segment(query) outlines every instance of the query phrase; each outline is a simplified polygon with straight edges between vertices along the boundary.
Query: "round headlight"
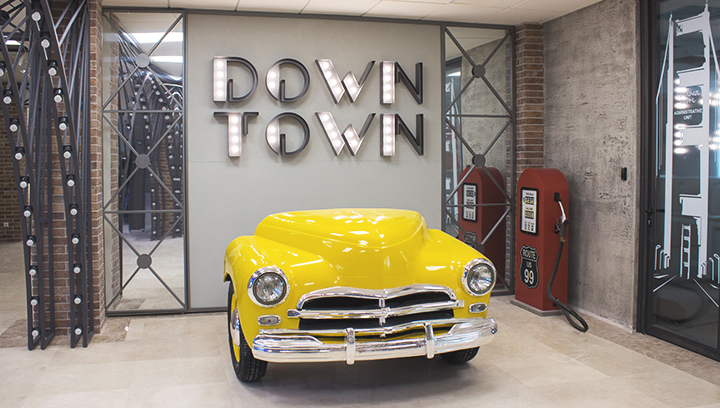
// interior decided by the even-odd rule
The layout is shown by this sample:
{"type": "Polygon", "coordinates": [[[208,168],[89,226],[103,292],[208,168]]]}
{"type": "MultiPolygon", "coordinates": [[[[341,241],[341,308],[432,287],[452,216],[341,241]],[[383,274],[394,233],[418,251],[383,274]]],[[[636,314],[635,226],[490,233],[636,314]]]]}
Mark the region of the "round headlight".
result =
{"type": "Polygon", "coordinates": [[[496,278],[496,271],[492,263],[486,259],[475,259],[467,264],[463,273],[462,282],[465,289],[468,293],[474,296],[482,296],[491,291],[495,284],[496,278]]]}
{"type": "Polygon", "coordinates": [[[251,299],[258,305],[268,307],[278,304],[284,300],[288,292],[288,286],[287,279],[283,272],[278,268],[274,267],[266,267],[258,270],[252,275],[248,283],[248,293],[251,299]]]}

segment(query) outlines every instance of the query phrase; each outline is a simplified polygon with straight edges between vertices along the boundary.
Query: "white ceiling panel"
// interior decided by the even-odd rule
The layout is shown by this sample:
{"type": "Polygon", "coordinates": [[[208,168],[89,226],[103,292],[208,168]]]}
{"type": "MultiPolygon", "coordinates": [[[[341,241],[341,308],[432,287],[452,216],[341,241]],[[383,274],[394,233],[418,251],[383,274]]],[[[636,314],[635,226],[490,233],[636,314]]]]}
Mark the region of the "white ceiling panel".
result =
{"type": "Polygon", "coordinates": [[[302,13],[321,14],[331,14],[350,15],[361,16],[377,5],[381,1],[377,0],[311,0],[304,9],[302,13]]]}
{"type": "Polygon", "coordinates": [[[423,18],[426,20],[447,21],[471,23],[475,23],[479,21],[484,20],[493,16],[504,10],[503,8],[488,7],[466,4],[461,4],[454,3],[450,4],[444,5],[423,18]]]}
{"type": "Polygon", "coordinates": [[[300,13],[308,3],[308,0],[239,0],[236,10],[243,11],[266,11],[277,12],[300,13]]]}
{"type": "Polygon", "coordinates": [[[496,24],[518,25],[526,23],[543,23],[561,16],[567,13],[559,11],[537,10],[530,10],[514,8],[509,8],[488,18],[478,21],[479,23],[496,24]]]}
{"type": "Polygon", "coordinates": [[[385,17],[457,22],[515,25],[526,23],[543,23],[596,3],[602,0],[103,0],[103,6],[112,6],[205,9],[251,11],[260,11],[313,14],[330,14],[375,17],[385,17]]]}
{"type": "Polygon", "coordinates": [[[204,0],[200,1],[194,0],[169,0],[170,7],[177,8],[209,9],[226,10],[234,10],[239,0],[204,0]]]}
{"type": "Polygon", "coordinates": [[[441,8],[444,4],[434,3],[412,2],[407,2],[383,0],[365,14],[366,16],[381,17],[390,17],[414,19],[420,19],[441,8]]]}

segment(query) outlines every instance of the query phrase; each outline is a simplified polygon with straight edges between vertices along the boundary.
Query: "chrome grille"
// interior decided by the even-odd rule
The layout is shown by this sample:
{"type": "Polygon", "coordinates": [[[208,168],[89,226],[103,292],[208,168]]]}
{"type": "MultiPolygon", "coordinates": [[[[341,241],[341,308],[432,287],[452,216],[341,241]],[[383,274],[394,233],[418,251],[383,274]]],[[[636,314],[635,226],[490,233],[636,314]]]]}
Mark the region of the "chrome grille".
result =
{"type": "Polygon", "coordinates": [[[381,331],[387,327],[401,325],[416,321],[439,320],[454,318],[453,308],[462,308],[465,302],[456,299],[454,292],[447,287],[434,285],[411,285],[406,287],[378,290],[372,290],[342,287],[335,287],[312,292],[303,296],[298,303],[298,308],[288,310],[287,317],[300,319],[299,330],[326,330],[352,328],[369,330],[376,328],[381,331]]]}

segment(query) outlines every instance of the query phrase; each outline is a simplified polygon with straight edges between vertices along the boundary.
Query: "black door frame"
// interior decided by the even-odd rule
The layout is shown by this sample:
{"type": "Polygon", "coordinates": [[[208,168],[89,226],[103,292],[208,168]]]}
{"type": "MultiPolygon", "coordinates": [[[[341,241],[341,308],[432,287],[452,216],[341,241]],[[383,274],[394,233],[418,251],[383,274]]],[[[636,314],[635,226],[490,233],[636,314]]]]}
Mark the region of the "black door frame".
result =
{"type": "Polygon", "coordinates": [[[650,335],[716,360],[720,361],[720,344],[715,349],[662,328],[653,325],[652,310],[650,303],[652,299],[652,281],[649,277],[648,271],[653,262],[650,258],[654,254],[649,250],[653,244],[653,209],[655,195],[651,177],[655,170],[653,159],[656,147],[653,143],[653,137],[655,130],[653,112],[654,78],[657,78],[658,68],[654,63],[656,57],[658,33],[654,24],[658,4],[664,0],[640,0],[639,18],[640,56],[640,121],[640,178],[641,182],[640,203],[641,214],[640,219],[640,239],[638,243],[639,260],[637,306],[637,332],[650,335]]]}

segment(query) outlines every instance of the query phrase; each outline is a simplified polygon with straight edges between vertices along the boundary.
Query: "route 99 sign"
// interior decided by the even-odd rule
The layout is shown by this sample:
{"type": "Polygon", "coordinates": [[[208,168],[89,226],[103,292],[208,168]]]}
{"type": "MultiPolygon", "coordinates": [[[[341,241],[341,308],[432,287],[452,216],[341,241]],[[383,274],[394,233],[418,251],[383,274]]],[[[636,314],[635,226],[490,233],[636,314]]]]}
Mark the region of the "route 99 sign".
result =
{"type": "Polygon", "coordinates": [[[521,249],[521,264],[520,269],[522,282],[530,289],[536,288],[538,285],[538,268],[537,266],[538,254],[536,249],[529,246],[523,246],[521,249]]]}

